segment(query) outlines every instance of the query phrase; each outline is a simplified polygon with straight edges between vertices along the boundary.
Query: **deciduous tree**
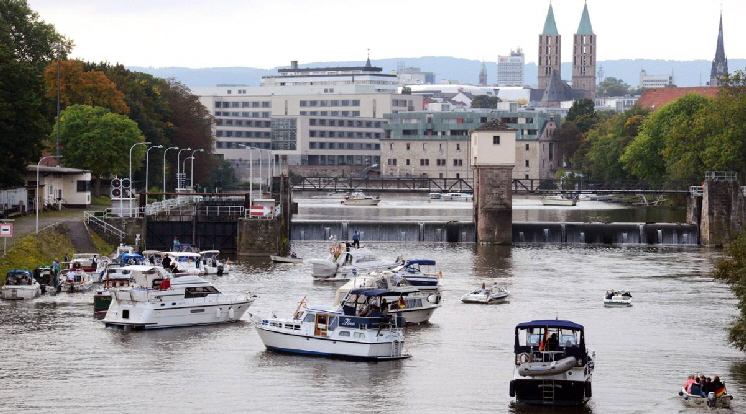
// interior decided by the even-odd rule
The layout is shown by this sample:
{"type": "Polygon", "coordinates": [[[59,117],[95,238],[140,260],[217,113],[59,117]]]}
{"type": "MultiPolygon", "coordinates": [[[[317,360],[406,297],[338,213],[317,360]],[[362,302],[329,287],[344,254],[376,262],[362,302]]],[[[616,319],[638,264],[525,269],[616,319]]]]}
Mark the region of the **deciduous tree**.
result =
{"type": "Polygon", "coordinates": [[[478,95],[474,97],[471,103],[471,108],[480,108],[493,109],[497,108],[497,103],[501,102],[500,98],[494,96],[482,95],[478,95]]]}
{"type": "Polygon", "coordinates": [[[61,104],[65,107],[75,104],[104,107],[116,113],[123,114],[128,114],[130,109],[125,102],[123,93],[117,89],[117,85],[108,78],[104,72],[93,70],[84,71],[84,65],[82,61],[75,60],[59,61],[54,61],[47,67],[44,74],[47,87],[47,97],[56,98],[57,94],[57,72],[59,63],[59,87],[61,104]]]}

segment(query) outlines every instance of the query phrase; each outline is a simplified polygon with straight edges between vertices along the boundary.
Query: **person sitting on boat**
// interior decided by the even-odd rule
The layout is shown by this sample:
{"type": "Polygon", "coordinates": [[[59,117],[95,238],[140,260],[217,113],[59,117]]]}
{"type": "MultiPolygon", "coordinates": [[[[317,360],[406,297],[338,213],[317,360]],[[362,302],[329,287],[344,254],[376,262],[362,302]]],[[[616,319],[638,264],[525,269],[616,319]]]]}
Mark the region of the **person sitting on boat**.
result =
{"type": "Polygon", "coordinates": [[[291,258],[297,258],[297,255],[295,251],[292,251],[290,255],[291,258]]]}
{"type": "Polygon", "coordinates": [[[714,391],[712,388],[712,380],[711,378],[702,376],[701,379],[701,388],[702,394],[703,396],[707,396],[709,392],[714,391]]]}
{"type": "Polygon", "coordinates": [[[712,388],[712,392],[714,392],[716,397],[720,397],[721,396],[726,392],[726,388],[724,383],[720,381],[719,376],[714,376],[710,386],[712,388]]]}
{"type": "Polygon", "coordinates": [[[559,341],[556,333],[552,333],[548,339],[547,342],[547,350],[550,351],[557,351],[559,346],[559,341]]]}
{"type": "Polygon", "coordinates": [[[702,394],[700,379],[699,377],[695,377],[695,382],[691,385],[689,390],[689,394],[694,395],[701,396],[702,394]]]}
{"type": "Polygon", "coordinates": [[[689,375],[687,381],[683,387],[686,392],[689,392],[691,388],[691,385],[695,383],[695,376],[693,375],[689,375]]]}

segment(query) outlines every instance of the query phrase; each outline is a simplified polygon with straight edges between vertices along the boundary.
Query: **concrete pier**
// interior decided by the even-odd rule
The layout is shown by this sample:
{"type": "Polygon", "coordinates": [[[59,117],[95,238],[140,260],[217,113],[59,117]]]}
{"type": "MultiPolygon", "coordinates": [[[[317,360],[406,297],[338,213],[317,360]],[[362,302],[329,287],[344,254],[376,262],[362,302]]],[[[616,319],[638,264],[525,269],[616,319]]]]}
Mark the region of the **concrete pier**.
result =
{"type": "Polygon", "coordinates": [[[705,246],[721,247],[737,236],[744,228],[744,219],[746,211],[743,192],[737,180],[709,178],[704,181],[701,213],[700,232],[700,243],[705,246]]]}

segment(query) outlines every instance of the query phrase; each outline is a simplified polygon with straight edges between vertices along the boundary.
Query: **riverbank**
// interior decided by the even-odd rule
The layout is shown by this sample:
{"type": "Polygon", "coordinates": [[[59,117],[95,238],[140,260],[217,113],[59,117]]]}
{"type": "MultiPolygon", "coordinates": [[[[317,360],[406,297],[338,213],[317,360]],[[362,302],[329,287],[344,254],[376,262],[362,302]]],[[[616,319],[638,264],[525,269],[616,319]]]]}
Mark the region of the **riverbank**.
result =
{"type": "Polygon", "coordinates": [[[31,270],[43,265],[51,265],[52,261],[56,258],[61,261],[66,254],[71,255],[75,250],[72,243],[67,236],[68,228],[65,224],[56,224],[48,227],[38,233],[30,234],[17,240],[13,247],[8,250],[6,255],[0,259],[0,279],[4,283],[7,272],[12,269],[26,269],[31,270]]]}

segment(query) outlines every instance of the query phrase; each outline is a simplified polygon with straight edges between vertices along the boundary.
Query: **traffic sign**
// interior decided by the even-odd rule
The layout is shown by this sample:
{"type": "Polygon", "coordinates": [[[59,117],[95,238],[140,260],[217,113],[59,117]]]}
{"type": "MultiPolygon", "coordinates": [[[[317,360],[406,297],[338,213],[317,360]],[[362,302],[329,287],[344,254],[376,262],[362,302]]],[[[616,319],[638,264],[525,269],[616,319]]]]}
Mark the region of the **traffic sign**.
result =
{"type": "Polygon", "coordinates": [[[11,223],[0,223],[0,237],[12,237],[13,235],[13,224],[11,223]]]}

